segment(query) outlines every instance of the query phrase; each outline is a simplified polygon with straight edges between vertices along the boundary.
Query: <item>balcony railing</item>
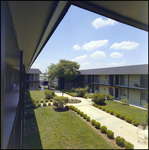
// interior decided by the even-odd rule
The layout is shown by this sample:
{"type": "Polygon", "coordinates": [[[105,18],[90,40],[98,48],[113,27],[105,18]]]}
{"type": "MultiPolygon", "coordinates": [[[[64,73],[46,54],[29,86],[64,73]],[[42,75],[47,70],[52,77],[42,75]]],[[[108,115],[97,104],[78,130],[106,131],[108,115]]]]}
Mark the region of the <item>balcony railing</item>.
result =
{"type": "Polygon", "coordinates": [[[148,88],[148,82],[147,82],[143,84],[142,84],[137,81],[130,81],[129,83],[129,87],[142,88],[148,88]]]}

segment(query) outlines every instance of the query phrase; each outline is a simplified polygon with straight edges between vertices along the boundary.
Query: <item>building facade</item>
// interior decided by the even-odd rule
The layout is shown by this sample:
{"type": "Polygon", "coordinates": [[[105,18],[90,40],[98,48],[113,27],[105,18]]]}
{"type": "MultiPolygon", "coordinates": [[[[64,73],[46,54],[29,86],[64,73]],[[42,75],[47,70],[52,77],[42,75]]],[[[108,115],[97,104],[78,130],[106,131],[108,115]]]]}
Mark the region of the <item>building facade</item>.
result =
{"type": "Polygon", "coordinates": [[[96,69],[80,70],[81,75],[80,75],[78,79],[79,83],[78,83],[80,87],[84,87],[88,86],[89,88],[89,92],[92,93],[96,93],[94,92],[101,93],[108,93],[114,97],[114,99],[119,100],[124,99],[128,99],[130,103],[135,105],[142,106],[146,105],[147,102],[148,104],[148,64],[144,64],[142,65],[125,66],[119,67],[104,68],[96,69]]]}
{"type": "Polygon", "coordinates": [[[35,90],[37,90],[39,88],[40,84],[39,74],[43,73],[38,69],[31,69],[27,72],[26,77],[26,89],[35,90]]]}

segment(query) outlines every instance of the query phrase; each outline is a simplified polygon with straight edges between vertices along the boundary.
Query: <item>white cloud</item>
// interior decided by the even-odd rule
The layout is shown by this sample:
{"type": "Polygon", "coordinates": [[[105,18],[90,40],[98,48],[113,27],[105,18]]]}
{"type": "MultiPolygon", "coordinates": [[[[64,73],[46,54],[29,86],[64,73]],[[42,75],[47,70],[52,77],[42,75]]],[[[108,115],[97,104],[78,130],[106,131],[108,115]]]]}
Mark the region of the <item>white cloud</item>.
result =
{"type": "Polygon", "coordinates": [[[106,58],[106,55],[104,51],[100,51],[98,50],[96,51],[89,56],[95,59],[99,59],[106,58]]]}
{"type": "Polygon", "coordinates": [[[109,18],[106,20],[101,19],[103,18],[99,18],[95,19],[92,23],[92,26],[96,28],[97,30],[99,27],[103,27],[109,25],[115,25],[117,22],[118,24],[118,22],[109,18]]]}
{"type": "Polygon", "coordinates": [[[139,45],[139,43],[127,41],[122,41],[124,42],[118,43],[117,42],[113,44],[110,48],[110,49],[114,48],[112,49],[123,49],[128,50],[137,49],[137,48],[139,45]]]}
{"type": "Polygon", "coordinates": [[[80,50],[81,48],[78,44],[76,45],[74,45],[73,48],[75,50],[80,50]]]}
{"type": "Polygon", "coordinates": [[[88,69],[92,66],[91,65],[90,63],[86,61],[86,62],[80,64],[80,69],[88,69]]]}
{"type": "Polygon", "coordinates": [[[118,52],[114,52],[109,55],[114,58],[119,58],[123,57],[123,54],[118,52]]]}
{"type": "Polygon", "coordinates": [[[85,61],[87,59],[87,55],[82,55],[84,56],[79,56],[71,60],[74,61],[85,61]]]}
{"type": "Polygon", "coordinates": [[[112,62],[107,64],[106,65],[110,67],[123,65],[126,64],[126,60],[121,61],[123,62],[117,63],[112,62]]]}
{"type": "Polygon", "coordinates": [[[108,44],[108,40],[99,40],[95,41],[92,41],[88,43],[85,43],[82,47],[82,49],[84,49],[88,51],[91,51],[98,48],[98,47],[105,46],[108,44]]]}

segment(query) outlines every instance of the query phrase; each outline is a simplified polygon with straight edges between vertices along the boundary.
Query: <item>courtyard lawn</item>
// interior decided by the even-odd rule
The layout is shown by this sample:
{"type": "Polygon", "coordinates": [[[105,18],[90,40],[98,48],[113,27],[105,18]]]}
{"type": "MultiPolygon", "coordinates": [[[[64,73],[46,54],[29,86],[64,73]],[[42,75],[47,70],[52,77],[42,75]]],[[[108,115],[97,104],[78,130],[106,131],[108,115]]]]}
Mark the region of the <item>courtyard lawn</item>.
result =
{"type": "Polygon", "coordinates": [[[145,110],[137,108],[132,106],[124,105],[121,103],[115,101],[107,100],[104,102],[108,105],[104,106],[101,107],[104,107],[105,107],[105,108],[110,110],[114,110],[114,112],[118,112],[125,115],[126,116],[132,117],[132,120],[137,120],[141,123],[144,123],[146,120],[146,115],[145,117],[146,112],[145,110]]]}
{"type": "Polygon", "coordinates": [[[30,91],[31,97],[36,100],[39,100],[45,98],[45,96],[44,91],[30,91]]]}
{"type": "Polygon", "coordinates": [[[76,113],[72,111],[58,112],[54,111],[53,106],[49,106],[45,107],[39,107],[35,109],[34,108],[35,118],[25,121],[25,127],[28,132],[30,127],[34,127],[34,129],[25,136],[24,141],[24,148],[30,148],[35,149],[39,148],[48,149],[85,149],[83,148],[90,149],[117,149],[117,147],[111,143],[107,141],[98,133],[85,121],[80,118],[76,113]]]}

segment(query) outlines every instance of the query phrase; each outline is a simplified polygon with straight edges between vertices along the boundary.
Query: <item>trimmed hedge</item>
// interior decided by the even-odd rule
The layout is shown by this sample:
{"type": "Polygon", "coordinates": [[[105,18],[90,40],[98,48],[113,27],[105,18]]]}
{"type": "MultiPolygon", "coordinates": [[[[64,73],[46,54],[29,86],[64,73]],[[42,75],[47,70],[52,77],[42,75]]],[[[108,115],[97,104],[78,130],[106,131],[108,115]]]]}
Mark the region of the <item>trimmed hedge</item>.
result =
{"type": "Polygon", "coordinates": [[[134,149],[134,145],[132,143],[125,141],[124,144],[125,149],[134,149]]]}
{"type": "Polygon", "coordinates": [[[83,116],[84,112],[81,111],[80,114],[80,116],[83,116]]]}
{"type": "Polygon", "coordinates": [[[87,115],[88,114],[83,114],[83,118],[86,119],[87,115]]]}
{"type": "Polygon", "coordinates": [[[46,106],[46,103],[43,103],[43,106],[46,106]]]}
{"type": "Polygon", "coordinates": [[[93,126],[95,126],[96,120],[92,119],[91,122],[93,126]]]}
{"type": "Polygon", "coordinates": [[[105,126],[101,126],[101,131],[102,133],[106,133],[107,129],[107,127],[105,126]]]}
{"type": "Polygon", "coordinates": [[[87,123],[88,122],[90,121],[90,117],[88,115],[86,118],[87,123]]]}
{"type": "Polygon", "coordinates": [[[78,110],[78,108],[74,108],[74,111],[77,112],[78,110]]]}
{"type": "Polygon", "coordinates": [[[40,107],[41,107],[41,103],[38,103],[37,106],[40,107]]]}
{"type": "Polygon", "coordinates": [[[43,101],[45,100],[40,100],[41,103],[45,102],[43,101]]]}
{"type": "Polygon", "coordinates": [[[114,137],[114,132],[110,130],[107,130],[106,133],[108,138],[113,139],[114,137]]]}
{"type": "Polygon", "coordinates": [[[124,147],[124,145],[125,139],[123,137],[117,136],[116,139],[116,144],[122,147],[124,147]]]}
{"type": "Polygon", "coordinates": [[[116,117],[120,118],[118,117],[120,117],[120,113],[118,112],[116,112],[116,117]]]}
{"type": "Polygon", "coordinates": [[[51,106],[51,103],[49,101],[48,106],[51,106]]]}
{"type": "Polygon", "coordinates": [[[106,112],[109,113],[109,109],[106,109],[106,112]]]}
{"type": "Polygon", "coordinates": [[[77,114],[80,114],[80,110],[77,110],[77,114]]]}
{"type": "Polygon", "coordinates": [[[96,129],[100,129],[101,124],[99,122],[95,122],[95,127],[96,129]]]}
{"type": "Polygon", "coordinates": [[[102,106],[98,106],[99,109],[102,109],[102,106]]]}
{"type": "Polygon", "coordinates": [[[114,113],[114,112],[115,111],[111,110],[109,111],[112,116],[114,113]]]}
{"type": "Polygon", "coordinates": [[[124,114],[120,114],[120,118],[123,119],[125,119],[125,115],[124,114]]]}
{"type": "Polygon", "coordinates": [[[125,119],[128,123],[132,123],[132,118],[130,117],[125,117],[125,119]]]}
{"type": "Polygon", "coordinates": [[[45,99],[45,102],[48,102],[48,99],[45,99]]]}
{"type": "Polygon", "coordinates": [[[134,126],[137,126],[141,123],[137,120],[133,120],[132,122],[134,126]]]}
{"type": "Polygon", "coordinates": [[[104,111],[105,111],[105,108],[104,107],[100,108],[104,111]]]}
{"type": "Polygon", "coordinates": [[[95,103],[95,107],[98,107],[97,103],[96,105],[95,103]]]}

